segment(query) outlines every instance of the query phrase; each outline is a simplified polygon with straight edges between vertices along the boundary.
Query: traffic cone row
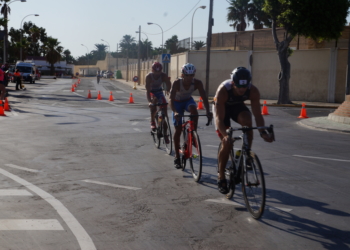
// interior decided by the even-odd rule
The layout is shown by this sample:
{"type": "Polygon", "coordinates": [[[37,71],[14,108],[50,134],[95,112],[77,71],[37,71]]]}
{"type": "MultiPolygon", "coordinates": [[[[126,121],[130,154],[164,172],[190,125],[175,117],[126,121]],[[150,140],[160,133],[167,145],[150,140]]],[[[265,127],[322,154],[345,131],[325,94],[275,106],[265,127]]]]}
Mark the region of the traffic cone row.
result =
{"type": "Polygon", "coordinates": [[[4,108],[5,111],[11,111],[11,108],[9,104],[8,105],[8,101],[7,97],[5,97],[5,101],[4,108]]]}
{"type": "Polygon", "coordinates": [[[0,100],[0,116],[6,116],[4,112],[3,102],[0,100]]]}
{"type": "Polygon", "coordinates": [[[305,103],[302,103],[302,107],[300,115],[298,118],[309,118],[307,115],[305,105],[305,103]]]}
{"type": "Polygon", "coordinates": [[[73,83],[71,90],[71,92],[75,92],[74,84],[73,83]]]}
{"type": "Polygon", "coordinates": [[[100,91],[98,91],[97,101],[98,100],[102,100],[102,97],[100,91]]]}
{"type": "Polygon", "coordinates": [[[267,106],[266,105],[266,99],[263,104],[262,115],[269,115],[267,106]]]}
{"type": "Polygon", "coordinates": [[[198,108],[196,109],[201,110],[203,110],[204,109],[203,104],[203,100],[201,96],[198,103],[198,108]]]}
{"type": "Polygon", "coordinates": [[[89,90],[87,98],[90,99],[92,98],[90,90],[89,90]]]}

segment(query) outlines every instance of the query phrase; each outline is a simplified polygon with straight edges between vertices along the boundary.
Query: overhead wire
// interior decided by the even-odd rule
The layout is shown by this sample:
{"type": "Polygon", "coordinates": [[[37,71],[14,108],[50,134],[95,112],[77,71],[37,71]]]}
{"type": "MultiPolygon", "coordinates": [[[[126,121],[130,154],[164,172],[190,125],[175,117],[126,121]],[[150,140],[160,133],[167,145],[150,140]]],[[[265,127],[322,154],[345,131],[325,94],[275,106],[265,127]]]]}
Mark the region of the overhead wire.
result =
{"type": "Polygon", "coordinates": [[[202,0],[199,0],[189,12],[181,19],[174,25],[168,29],[162,32],[154,34],[149,33],[142,31],[145,33],[149,35],[158,35],[166,32],[170,30],[180,23],[180,22],[188,16],[192,11],[202,0]]]}

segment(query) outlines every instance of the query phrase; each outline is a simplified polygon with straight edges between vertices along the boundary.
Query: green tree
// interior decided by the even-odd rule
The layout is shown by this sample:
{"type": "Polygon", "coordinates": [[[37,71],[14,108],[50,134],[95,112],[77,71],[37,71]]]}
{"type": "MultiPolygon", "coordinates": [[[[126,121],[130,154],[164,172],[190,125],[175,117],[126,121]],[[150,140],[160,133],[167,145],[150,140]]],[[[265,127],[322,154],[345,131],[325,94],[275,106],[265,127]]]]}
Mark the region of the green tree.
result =
{"type": "Polygon", "coordinates": [[[250,5],[249,4],[250,0],[230,0],[230,6],[226,9],[228,9],[227,20],[229,22],[233,22],[233,27],[238,31],[245,31],[246,28],[249,23],[247,23],[247,17],[250,5]]]}
{"type": "Polygon", "coordinates": [[[346,18],[348,14],[348,10],[350,6],[349,0],[317,0],[305,0],[301,1],[291,0],[266,0],[263,10],[271,16],[272,24],[272,33],[274,42],[277,50],[281,68],[279,76],[279,93],[278,104],[287,104],[291,103],[289,96],[289,83],[291,68],[288,58],[291,51],[289,47],[290,43],[294,37],[298,35],[308,37],[320,41],[325,40],[338,39],[340,36],[347,22],[346,18]],[[276,30],[277,26],[283,27],[285,31],[284,39],[280,41],[278,38],[276,30]]]}
{"type": "Polygon", "coordinates": [[[263,27],[265,26],[270,28],[272,22],[270,17],[267,13],[262,10],[265,2],[265,0],[252,0],[252,1],[248,6],[248,10],[247,14],[248,20],[252,22],[254,30],[261,29],[265,28],[263,27]]]}
{"type": "Polygon", "coordinates": [[[95,44],[95,47],[96,49],[92,51],[93,56],[95,61],[100,60],[104,60],[106,56],[107,45],[103,44],[95,44]]]}
{"type": "Polygon", "coordinates": [[[202,41],[195,41],[192,43],[192,47],[196,48],[194,49],[197,50],[198,50],[206,45],[206,43],[202,41]]]}
{"type": "Polygon", "coordinates": [[[58,39],[52,38],[53,37],[48,37],[46,42],[44,45],[46,53],[45,58],[46,56],[46,60],[50,65],[51,75],[54,75],[54,65],[55,63],[60,61],[61,59],[61,54],[63,50],[63,47],[59,45],[58,39]]]}
{"type": "MultiPolygon", "coordinates": [[[[11,12],[11,8],[8,5],[8,3],[12,0],[0,0],[5,4],[2,4],[2,8],[1,6],[0,12],[4,17],[4,21],[5,21],[2,26],[4,27],[4,33],[5,31],[4,40],[4,45],[5,45],[3,49],[6,49],[7,53],[8,51],[8,14],[12,13],[11,12]]],[[[8,52],[7,54],[6,52],[5,57],[3,60],[6,62],[7,60],[7,56],[8,52]]]]}

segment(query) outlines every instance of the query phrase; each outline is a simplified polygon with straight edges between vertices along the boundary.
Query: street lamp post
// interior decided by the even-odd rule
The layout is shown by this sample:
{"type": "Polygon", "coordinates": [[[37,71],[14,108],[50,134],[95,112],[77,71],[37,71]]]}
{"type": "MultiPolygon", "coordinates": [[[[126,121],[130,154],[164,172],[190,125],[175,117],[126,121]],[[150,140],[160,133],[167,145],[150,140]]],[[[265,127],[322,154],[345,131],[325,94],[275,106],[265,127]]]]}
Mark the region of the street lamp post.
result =
{"type": "MultiPolygon", "coordinates": [[[[103,41],[107,43],[109,48],[109,52],[108,52],[110,55],[110,44],[106,41],[102,39],[100,40],[103,41]]],[[[110,71],[109,66],[110,66],[109,63],[109,56],[108,54],[108,58],[107,65],[108,63],[107,68],[107,70],[110,71]]]]}
{"type": "MultiPolygon", "coordinates": [[[[149,53],[149,48],[147,45],[147,59],[148,61],[149,53]]],[[[145,35],[147,37],[147,41],[149,41],[147,34],[141,31],[141,33],[145,35]]],[[[139,33],[139,31],[136,31],[136,33],[139,33]]]]}
{"type": "Polygon", "coordinates": [[[191,36],[190,47],[192,51],[193,45],[193,23],[194,15],[197,9],[198,10],[199,8],[204,9],[207,7],[205,6],[201,6],[197,8],[194,12],[192,18],[191,32],[191,36]]]}
{"type": "MultiPolygon", "coordinates": [[[[3,64],[5,64],[7,60],[7,36],[8,30],[7,23],[4,28],[5,34],[4,33],[3,48],[3,64]]],[[[4,19],[7,19],[8,15],[8,6],[12,3],[18,1],[22,2],[26,2],[26,0],[13,0],[7,4],[5,3],[3,9],[4,7],[4,19]]]]}
{"type": "Polygon", "coordinates": [[[162,31],[162,54],[164,49],[163,38],[163,30],[161,26],[155,23],[148,22],[147,24],[150,25],[154,24],[155,25],[159,26],[162,31]]]}
{"type": "Polygon", "coordinates": [[[22,31],[22,25],[23,21],[26,17],[34,15],[35,16],[39,16],[39,14],[30,14],[26,16],[22,19],[20,29],[21,29],[20,44],[21,48],[20,49],[20,59],[22,62],[22,34],[23,36],[22,31]]]}
{"type": "Polygon", "coordinates": [[[90,62],[89,55],[89,51],[88,47],[83,44],[80,44],[85,47],[86,47],[87,51],[88,63],[88,70],[87,75],[89,75],[89,66],[90,62]]]}

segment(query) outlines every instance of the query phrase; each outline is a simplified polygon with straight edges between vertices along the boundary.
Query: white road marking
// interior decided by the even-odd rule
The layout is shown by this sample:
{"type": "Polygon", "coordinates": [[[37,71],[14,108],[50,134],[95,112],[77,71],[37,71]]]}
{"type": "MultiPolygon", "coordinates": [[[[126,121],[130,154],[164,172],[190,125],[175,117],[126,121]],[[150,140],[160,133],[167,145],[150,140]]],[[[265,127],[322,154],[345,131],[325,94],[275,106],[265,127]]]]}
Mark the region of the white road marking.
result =
{"type": "Polygon", "coordinates": [[[117,93],[126,93],[123,91],[114,91],[117,93]]]}
{"type": "Polygon", "coordinates": [[[133,126],[139,123],[140,122],[133,122],[131,125],[133,126]]]}
{"type": "Polygon", "coordinates": [[[220,198],[216,199],[208,199],[204,201],[211,202],[220,203],[232,205],[237,206],[244,207],[244,205],[225,198],[220,198]]]}
{"type": "MultiPolygon", "coordinates": [[[[204,200],[208,202],[213,202],[218,203],[227,204],[235,206],[245,207],[245,205],[231,200],[229,200],[225,198],[220,198],[216,199],[210,199],[204,200]]],[[[291,212],[292,210],[293,209],[285,208],[276,207],[268,206],[266,204],[266,208],[270,210],[278,210],[286,212],[291,212]]]]}
{"type": "Polygon", "coordinates": [[[13,164],[6,164],[4,165],[9,167],[18,169],[30,172],[35,172],[33,173],[40,172],[42,171],[27,168],[18,166],[13,164]]]}
{"type": "Polygon", "coordinates": [[[0,196],[33,196],[33,194],[32,194],[26,190],[22,189],[23,190],[17,189],[0,189],[0,196]]]}
{"type": "Polygon", "coordinates": [[[78,242],[81,249],[84,250],[97,250],[92,240],[83,227],[79,223],[77,220],[61,202],[56,199],[51,195],[38,187],[21,178],[6,171],[0,168],[0,173],[10,178],[29,189],[34,193],[35,193],[50,204],[57,212],[65,222],[75,236],[78,242]]]}
{"type": "Polygon", "coordinates": [[[119,188],[121,188],[133,190],[138,190],[142,188],[139,188],[127,186],[120,185],[108,183],[98,181],[88,180],[82,180],[85,182],[90,183],[103,185],[108,186],[119,188]]]}
{"type": "Polygon", "coordinates": [[[12,110],[11,109],[11,114],[14,116],[18,116],[18,113],[12,110]]]}
{"type": "Polygon", "coordinates": [[[316,157],[308,156],[296,155],[292,155],[296,157],[307,158],[319,159],[326,160],[338,161],[345,162],[350,162],[350,160],[344,160],[340,159],[328,158],[316,157]]]}
{"type": "Polygon", "coordinates": [[[84,90],[76,90],[76,92],[84,92],[84,90]]]}
{"type": "Polygon", "coordinates": [[[38,220],[30,219],[4,219],[0,220],[0,230],[64,230],[63,228],[57,220],[51,219],[36,219],[38,220]]]}
{"type": "Polygon", "coordinates": [[[54,106],[58,103],[56,102],[51,105],[52,106],[54,106]]]}
{"type": "Polygon", "coordinates": [[[290,212],[294,209],[282,208],[278,207],[266,206],[269,210],[280,210],[286,212],[290,212]]]}
{"type": "Polygon", "coordinates": [[[142,132],[140,129],[136,128],[134,128],[135,131],[142,132]]]}
{"type": "Polygon", "coordinates": [[[71,92],[71,90],[63,90],[63,92],[71,92]]]}

